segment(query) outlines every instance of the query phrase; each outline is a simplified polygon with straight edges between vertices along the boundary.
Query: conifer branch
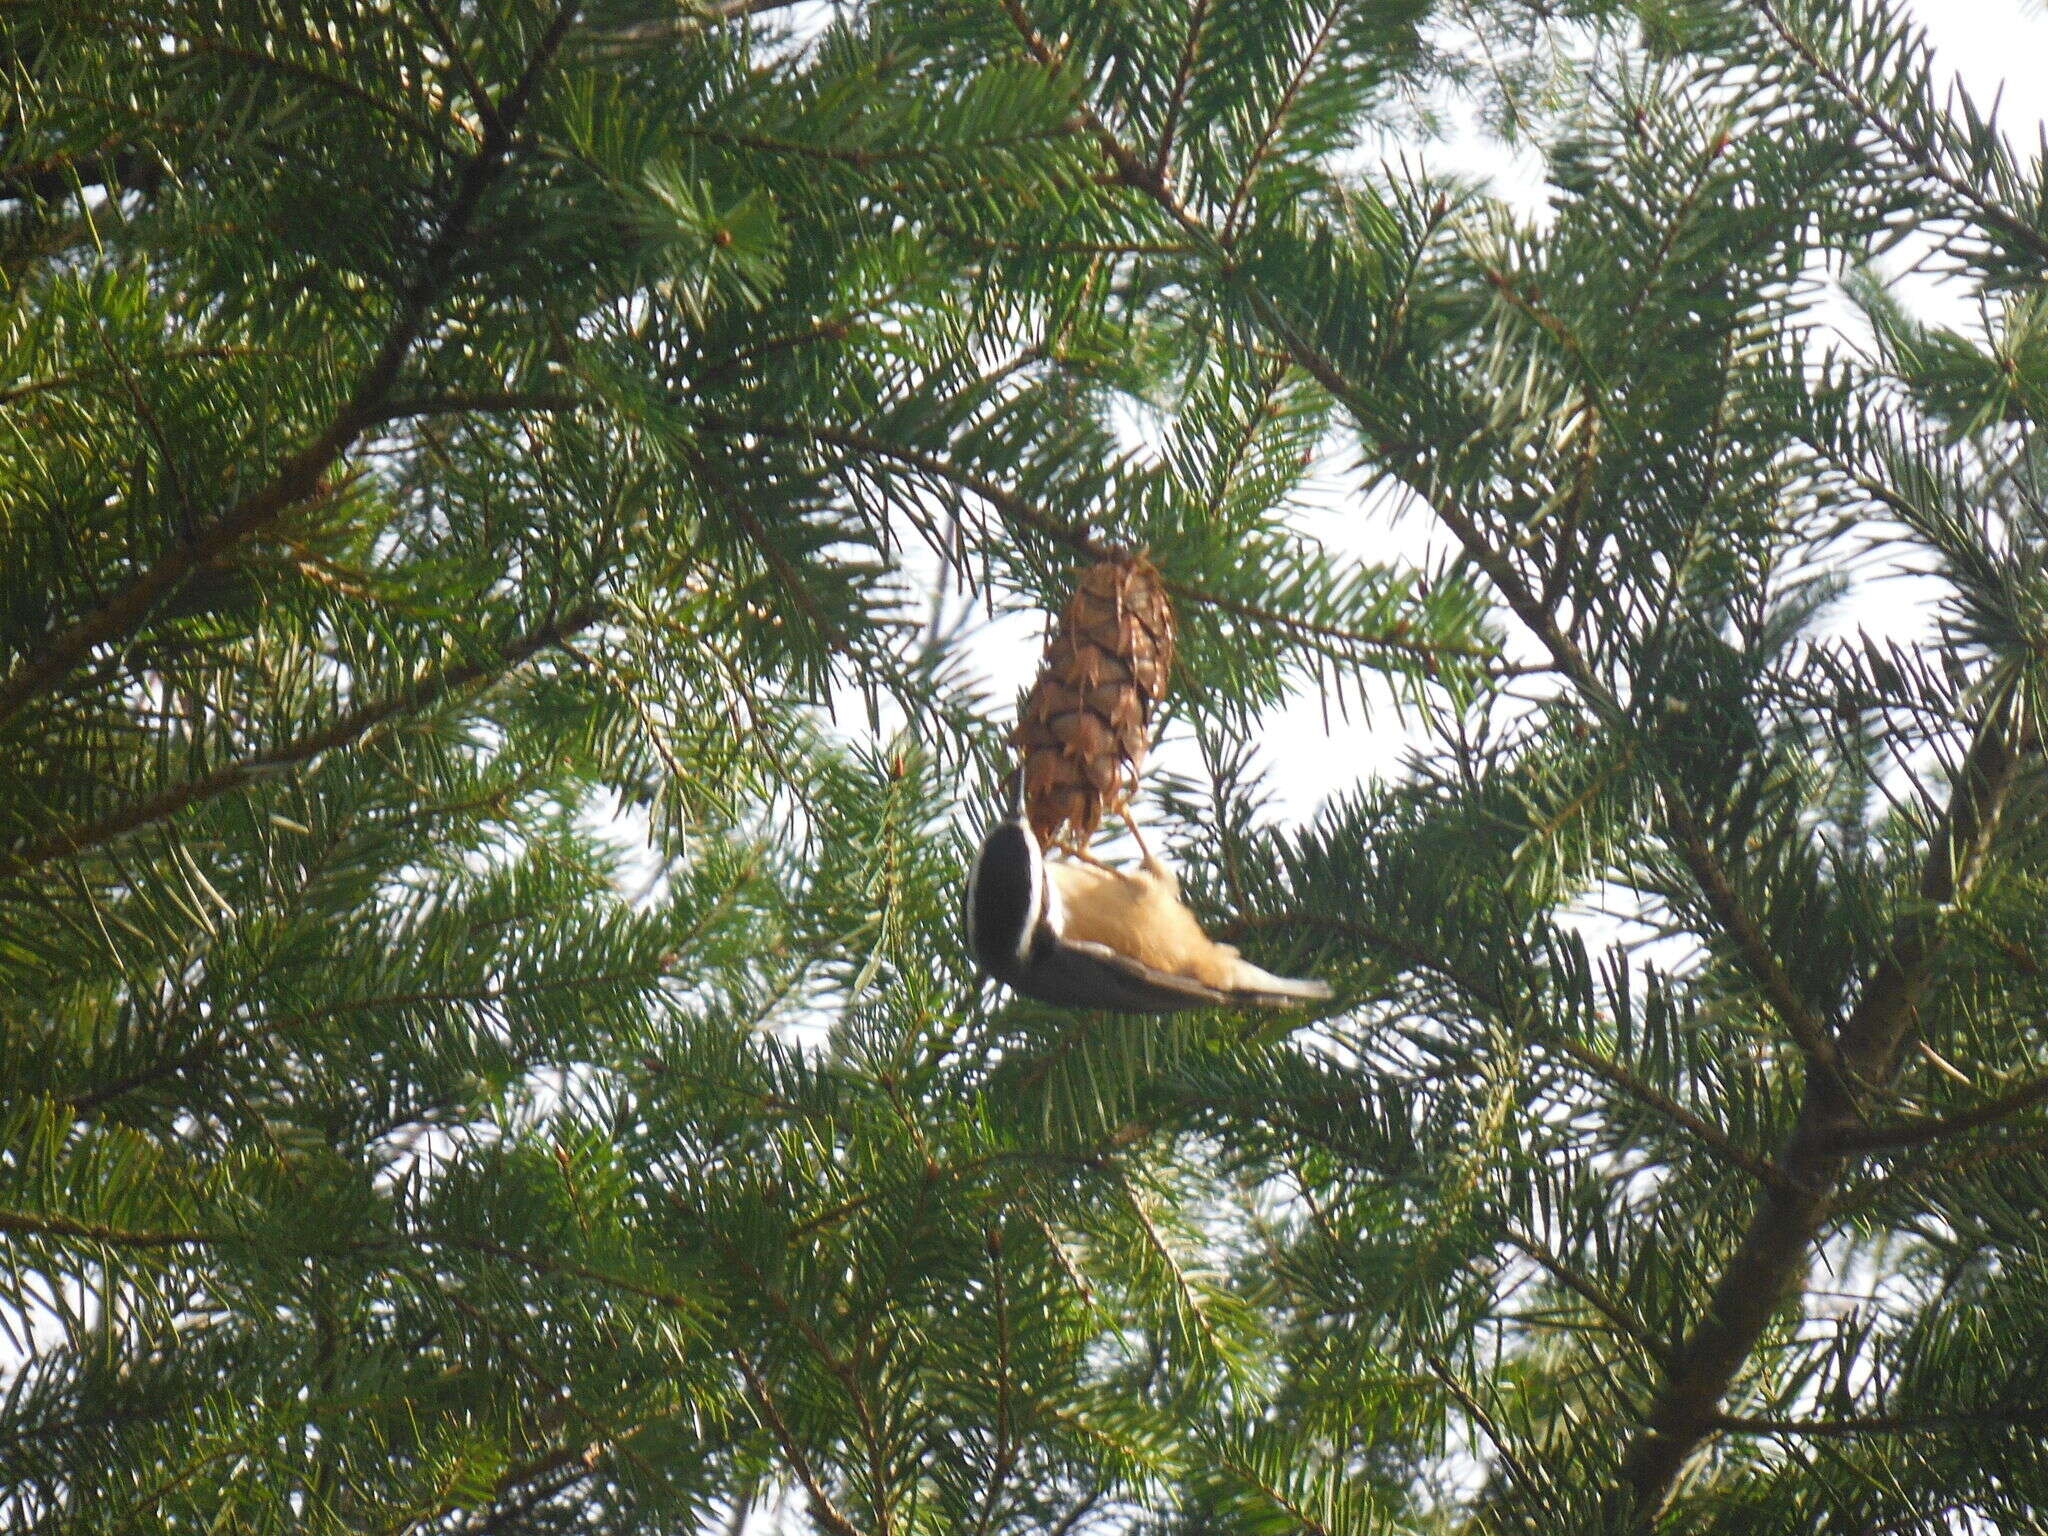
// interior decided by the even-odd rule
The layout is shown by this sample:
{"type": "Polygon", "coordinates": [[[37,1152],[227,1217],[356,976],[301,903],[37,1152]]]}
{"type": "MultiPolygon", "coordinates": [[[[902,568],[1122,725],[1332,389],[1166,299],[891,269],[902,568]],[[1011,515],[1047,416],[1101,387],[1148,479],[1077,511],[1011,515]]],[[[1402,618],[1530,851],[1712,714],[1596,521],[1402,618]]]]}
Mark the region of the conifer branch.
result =
{"type": "Polygon", "coordinates": [[[2027,249],[2036,260],[2048,261],[2048,236],[1991,199],[1961,175],[1942,163],[1938,149],[1913,136],[1824,57],[1816,45],[1793,26],[1775,0],[1748,0],[1789,50],[1891,147],[1917,177],[1938,186],[1981,223],[2027,249]]]}
{"type": "MultiPolygon", "coordinates": [[[[482,1238],[432,1231],[349,1240],[313,1252],[317,1255],[338,1256],[394,1249],[451,1248],[495,1259],[541,1275],[575,1278],[658,1303],[667,1308],[701,1317],[706,1311],[704,1300],[585,1265],[482,1238]]],[[[249,1234],[182,1229],[134,1230],[57,1215],[0,1210],[0,1231],[21,1236],[55,1238],[126,1249],[204,1248],[251,1241],[249,1234]]]]}
{"type": "MultiPolygon", "coordinates": [[[[714,1231],[711,1241],[789,1326],[841,1387],[854,1411],[874,1493],[876,1524],[873,1536],[888,1536],[893,1526],[887,1511],[887,1457],[871,1399],[856,1367],[860,1360],[858,1351],[852,1359],[835,1349],[810,1319],[735,1244],[714,1231]]],[[[929,1179],[920,1188],[929,1190],[929,1179]]]]}
{"type": "Polygon", "coordinates": [[[1192,0],[1188,13],[1186,36],[1169,92],[1154,156],[1154,170],[1161,179],[1170,183],[1176,134],[1200,55],[1202,32],[1207,20],[1211,0],[1192,0]]]}
{"type": "Polygon", "coordinates": [[[1538,1047],[1561,1054],[1587,1072],[1694,1137],[1706,1150],[1728,1166],[1745,1173],[1767,1187],[1786,1184],[1786,1175],[1779,1166],[1734,1142],[1728,1133],[1613,1059],[1547,1027],[1536,1010],[1514,1000],[1483,978],[1472,976],[1424,947],[1357,919],[1333,917],[1322,913],[1303,913],[1263,923],[1240,922],[1220,932],[1227,938],[1260,926],[1304,927],[1335,933],[1392,956],[1406,966],[1437,976],[1457,987],[1505,1025],[1526,1034],[1538,1047]]]}
{"type": "Polygon", "coordinates": [[[0,200],[23,200],[52,201],[68,197],[87,187],[102,187],[116,193],[152,191],[161,185],[166,172],[160,159],[142,150],[106,140],[97,149],[57,153],[29,162],[0,169],[0,200]]]}
{"type": "Polygon", "coordinates": [[[488,659],[465,662],[434,671],[404,688],[356,707],[327,725],[267,751],[227,763],[204,774],[140,798],[84,826],[51,835],[12,850],[0,850],[0,877],[21,874],[51,861],[96,849],[144,828],[170,819],[187,809],[307,763],[324,754],[353,745],[390,720],[427,710],[449,695],[498,678],[594,624],[605,610],[592,602],[515,639],[488,659]]]}
{"type": "Polygon", "coordinates": [[[580,409],[589,403],[585,398],[573,395],[544,392],[498,391],[477,391],[434,396],[394,399],[374,413],[373,425],[382,425],[397,420],[458,414],[529,413],[560,413],[580,409]]]}
{"type": "Polygon", "coordinates": [[[1824,1025],[1812,1015],[1775,949],[1771,946],[1689,806],[1677,794],[1667,791],[1665,802],[1677,849],[1720,926],[1734,941],[1745,964],[1794,1041],[1821,1071],[1835,1072],[1840,1062],[1834,1041],[1827,1035],[1824,1025]]]}
{"type": "Polygon", "coordinates": [[[448,1247],[501,1261],[536,1274],[582,1280],[613,1291],[656,1303],[666,1309],[702,1319],[710,1312],[704,1298],[637,1280],[584,1264],[486,1239],[447,1233],[421,1232],[388,1239],[371,1239],[351,1246],[354,1252],[394,1247],[448,1247]]]}
{"type": "MultiPolygon", "coordinates": [[[[1095,560],[1111,559],[1119,552],[1113,545],[1055,516],[985,476],[959,466],[942,457],[858,429],[813,423],[786,423],[734,418],[706,411],[701,420],[721,431],[756,434],[787,441],[815,441],[895,463],[967,490],[1004,519],[1095,560]]],[[[1396,632],[1371,632],[1320,623],[1168,578],[1166,588],[1184,601],[1211,607],[1313,639],[1394,651],[1424,657],[1487,659],[1495,654],[1483,648],[1423,642],[1396,632]]],[[[1521,676],[1541,668],[1514,667],[1505,670],[1521,676]]]]}
{"type": "MultiPolygon", "coordinates": [[[[1770,1190],[1717,1279],[1704,1315],[1684,1342],[1623,1460],[1636,1522],[1647,1525],[1667,1499],[1691,1453],[1715,1428],[1721,1402],[1786,1296],[1802,1285],[1812,1248],[1847,1160],[1840,1141],[1861,1124],[1855,1100],[1834,1074],[1814,1073],[1806,1081],[1801,1109],[1779,1162],[1793,1183],[1770,1190]]],[[[2013,739],[2009,698],[1990,709],[1957,773],[1947,810],[1936,827],[1924,861],[1915,906],[1900,920],[1839,1036],[1842,1066],[1853,1081],[1878,1089],[1889,1082],[1907,1032],[1932,976],[1941,941],[1940,912],[1966,890],[1981,868],[2022,760],[2020,747],[2033,752],[2032,738],[2013,739]]]]}
{"type": "Polygon", "coordinates": [[[1240,221],[1259,177],[1323,50],[1328,47],[1337,26],[1348,7],[1349,0],[1332,0],[1307,48],[1303,51],[1276,105],[1272,108],[1230,198],[1218,240],[1226,247],[1234,244],[1240,232],[1240,221]]]}
{"type": "Polygon", "coordinates": [[[2021,1406],[1972,1411],[1830,1419],[1796,1419],[1764,1418],[1718,1414],[1713,1427],[1724,1432],[1795,1439],[1808,1438],[1827,1439],[1890,1435],[1951,1434],[1982,1435],[1986,1430],[2048,1428],[2048,1406],[2021,1406]]]}
{"type": "Polygon", "coordinates": [[[1055,142],[1070,135],[1071,130],[1062,126],[978,140],[932,144],[872,147],[782,139],[757,133],[729,130],[701,124],[678,123],[670,130],[682,136],[770,155],[848,165],[864,169],[899,163],[952,159],[1033,144],[1055,142]]]}
{"type": "Polygon", "coordinates": [[[611,47],[638,46],[678,41],[697,36],[718,26],[793,7],[805,0],[682,0],[674,14],[624,25],[590,34],[593,42],[611,47]]]}
{"type": "Polygon", "coordinates": [[[2011,1163],[2048,1151],[2048,1128],[1962,1146],[1937,1159],[1907,1163],[1855,1187],[1854,1192],[1841,1194],[1830,1206],[1830,1217],[1845,1218],[1880,1208],[1889,1202],[1907,1198],[1916,1187],[1967,1173],[1993,1163],[2011,1163]]]}
{"type": "Polygon", "coordinates": [[[1511,1479],[1533,1500],[1541,1502],[1542,1489],[1516,1454],[1513,1442],[1496,1423],[1494,1417],[1471,1390],[1435,1352],[1426,1350],[1420,1354],[1433,1375],[1476,1427],[1484,1434],[1511,1479]]]}
{"type": "Polygon", "coordinates": [[[1556,1281],[1588,1304],[1621,1334],[1637,1345],[1657,1364],[1664,1365],[1672,1355],[1671,1346],[1625,1307],[1596,1285],[1575,1266],[1569,1264],[1540,1239],[1531,1234],[1511,1229],[1505,1235],[1508,1243],[1534,1261],[1556,1281]]]}
{"type": "Polygon", "coordinates": [[[701,15],[706,22],[725,22],[747,18],[803,3],[803,0],[690,0],[690,9],[701,15]]]}
{"type": "MultiPolygon", "coordinates": [[[[588,1451],[580,1447],[567,1447],[507,1472],[494,1486],[493,1506],[479,1517],[474,1515],[460,1529],[460,1536],[495,1536],[514,1529],[530,1529],[535,1514],[541,1506],[597,1475],[597,1468],[583,1463],[588,1451]]],[[[416,1529],[418,1521],[407,1521],[416,1529]]],[[[454,1513],[454,1506],[444,1513],[454,1513]]]]}
{"type": "Polygon", "coordinates": [[[438,146],[441,141],[443,125],[412,112],[347,79],[277,53],[236,47],[203,31],[179,38],[183,47],[193,53],[226,60],[251,71],[280,76],[348,100],[408,129],[422,144],[438,146]]]}
{"type": "Polygon", "coordinates": [[[0,1231],[23,1237],[74,1240],[116,1248],[155,1249],[206,1246],[223,1240],[215,1234],[183,1229],[145,1230],[126,1229],[54,1214],[0,1210],[0,1231]]]}
{"type": "Polygon", "coordinates": [[[813,1515],[831,1536],[868,1536],[841,1512],[831,1498],[804,1449],[802,1442],[793,1434],[775,1402],[764,1377],[744,1351],[736,1351],[733,1356],[766,1427],[808,1495],[813,1515]]]}
{"type": "Polygon", "coordinates": [[[1233,436],[1220,460],[1210,472],[1211,488],[1205,506],[1206,517],[1213,520],[1218,516],[1266,421],[1269,411],[1278,414],[1276,401],[1292,365],[1283,357],[1271,360],[1259,376],[1256,397],[1240,428],[1233,436]]]}
{"type": "Polygon", "coordinates": [[[1787,1187],[1790,1177],[1781,1165],[1734,1142],[1725,1130],[1685,1106],[1620,1063],[1566,1037],[1535,1032],[1536,1042],[1559,1052],[1595,1076],[1685,1130],[1728,1165],[1749,1175],[1766,1189],[1787,1187]]]}
{"type": "Polygon", "coordinates": [[[237,1044],[246,1044],[330,1020],[376,1011],[428,1007],[478,1007],[518,999],[568,993],[587,988],[633,982],[652,984],[658,974],[651,969],[646,972],[601,972],[594,974],[556,974],[527,983],[465,988],[432,988],[359,997],[308,1010],[256,1020],[239,1030],[230,1022],[185,1050],[102,1086],[64,1099],[62,1103],[76,1114],[88,1114],[117,1099],[175,1077],[204,1064],[237,1044]]]}
{"type": "MultiPolygon", "coordinates": [[[[219,360],[276,356],[278,349],[244,343],[167,348],[152,361],[219,360]]],[[[96,381],[91,372],[72,372],[25,380],[0,389],[0,407],[20,399],[38,394],[84,387],[96,381]]]]}
{"type": "MultiPolygon", "coordinates": [[[[1740,898],[1732,879],[1713,851],[1699,822],[1661,770],[1665,803],[1678,848],[1712,910],[1793,1037],[1823,1071],[1837,1071],[1834,1046],[1805,1007],[1780,960],[1740,898]]],[[[1541,597],[1462,506],[1443,494],[1432,476],[1396,462],[1401,478],[1426,501],[1513,612],[1550,653],[1555,665],[1598,715],[1634,736],[1627,712],[1541,597]]],[[[1254,303],[1299,362],[1370,428],[1373,417],[1350,380],[1306,340],[1270,301],[1254,293],[1254,303]]]]}
{"type": "Polygon", "coordinates": [[[798,569],[773,538],[769,530],[752,511],[745,498],[705,456],[694,452],[687,452],[688,460],[699,481],[713,495],[720,510],[741,530],[775,580],[830,650],[849,655],[853,646],[845,633],[828,615],[798,569]]]}
{"type": "Polygon", "coordinates": [[[435,0],[411,0],[425,21],[448,65],[460,78],[463,90],[483,126],[486,136],[504,136],[506,130],[489,92],[472,68],[466,52],[440,15],[435,0]]]}
{"type": "Polygon", "coordinates": [[[95,648],[129,635],[194,572],[218,561],[237,545],[266,529],[287,511],[321,493],[331,470],[375,423],[455,270],[485,195],[501,173],[513,147],[512,135],[524,116],[542,74],[564,40],[578,7],[564,2],[497,112],[498,132],[487,134],[463,169],[447,211],[372,360],[360,374],[345,405],[309,445],[283,460],[270,481],[238,502],[212,525],[161,549],[151,564],[91,611],[51,637],[0,680],[0,724],[58,683],[95,648]]]}
{"type": "Polygon", "coordinates": [[[1248,1487],[1255,1491],[1283,1516],[1289,1530],[1302,1532],[1307,1536],[1335,1536],[1329,1527],[1298,1499],[1241,1456],[1225,1454],[1221,1463],[1248,1487]]]}
{"type": "Polygon", "coordinates": [[[940,232],[970,249],[1011,254],[1123,257],[1130,256],[1181,256],[1197,254],[1199,249],[1192,244],[1170,241],[1120,240],[1026,240],[988,235],[955,225],[939,224],[940,232]]]}
{"type": "Polygon", "coordinates": [[[1005,1490],[1019,1460],[1013,1399],[1015,1367],[1011,1304],[995,1228],[990,1234],[990,1280],[997,1335],[994,1368],[997,1393],[994,1448],[989,1476],[973,1536],[990,1536],[1005,1490]]]}
{"type": "Polygon", "coordinates": [[[759,364],[779,354],[823,342],[843,341],[855,333],[857,325],[868,317],[869,309],[865,305],[850,313],[841,313],[809,323],[797,330],[768,337],[733,352],[702,369],[692,381],[694,394],[701,396],[711,387],[728,381],[746,367],[759,364]]]}
{"type": "Polygon", "coordinates": [[[1915,1147],[1996,1125],[2032,1107],[2048,1101],[2048,1078],[2042,1078],[1952,1115],[1845,1129],[1833,1139],[1834,1148],[1843,1152],[1868,1152],[1915,1147]]]}

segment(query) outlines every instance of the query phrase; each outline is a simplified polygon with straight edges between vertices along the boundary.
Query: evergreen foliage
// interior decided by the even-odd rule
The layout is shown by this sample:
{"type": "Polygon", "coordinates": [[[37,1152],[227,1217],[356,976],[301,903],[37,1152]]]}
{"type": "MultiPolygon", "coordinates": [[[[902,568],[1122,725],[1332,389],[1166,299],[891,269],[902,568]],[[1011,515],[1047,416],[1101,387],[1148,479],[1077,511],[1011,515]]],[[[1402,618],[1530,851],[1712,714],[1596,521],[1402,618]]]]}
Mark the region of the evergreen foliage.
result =
{"type": "Polygon", "coordinates": [[[831,8],[746,0],[34,0],[5,19],[0,198],[0,1516],[12,1530],[957,1533],[1891,1532],[2036,1529],[2048,1507],[2048,884],[2048,500],[2048,173],[1946,84],[1901,16],[1869,1],[882,0],[831,8]],[[973,629],[925,603],[936,572],[984,611],[1051,611],[1106,546],[1150,548],[1184,624],[1174,711],[1213,771],[1168,788],[1160,826],[1211,926],[1271,967],[1337,984],[1323,1018],[1061,1015],[982,988],[955,932],[959,881],[1013,705],[976,684],[973,629]],[[1251,766],[1262,710],[1307,689],[1419,738],[1398,776],[1344,787],[1307,826],[1279,825],[1251,766]],[[1552,216],[1532,222],[1398,145],[1451,91],[1548,156],[1552,216]],[[1334,440],[1354,509],[1393,500],[1447,540],[1443,561],[1360,563],[1300,531],[1310,469],[1334,440]],[[1982,302],[1981,329],[1933,325],[1871,274],[1911,257],[1982,302]],[[1823,325],[1837,291],[1861,305],[1864,349],[1823,325]]]}

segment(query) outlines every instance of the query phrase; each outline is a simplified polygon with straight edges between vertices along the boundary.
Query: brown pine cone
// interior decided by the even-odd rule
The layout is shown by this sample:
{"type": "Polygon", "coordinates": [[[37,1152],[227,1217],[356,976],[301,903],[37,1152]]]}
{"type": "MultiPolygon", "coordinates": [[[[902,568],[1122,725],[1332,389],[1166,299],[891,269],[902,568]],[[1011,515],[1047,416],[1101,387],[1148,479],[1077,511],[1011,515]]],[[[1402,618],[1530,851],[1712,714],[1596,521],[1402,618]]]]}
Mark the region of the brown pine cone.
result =
{"type": "Polygon", "coordinates": [[[1154,715],[1164,698],[1175,649],[1175,623],[1170,600],[1157,570],[1140,554],[1104,561],[1086,570],[1047,648],[1039,676],[1025,702],[1011,740],[1024,756],[1027,806],[1032,826],[1043,846],[1057,841],[1077,851],[1089,845],[1105,815],[1124,810],[1150,745],[1154,715]]]}

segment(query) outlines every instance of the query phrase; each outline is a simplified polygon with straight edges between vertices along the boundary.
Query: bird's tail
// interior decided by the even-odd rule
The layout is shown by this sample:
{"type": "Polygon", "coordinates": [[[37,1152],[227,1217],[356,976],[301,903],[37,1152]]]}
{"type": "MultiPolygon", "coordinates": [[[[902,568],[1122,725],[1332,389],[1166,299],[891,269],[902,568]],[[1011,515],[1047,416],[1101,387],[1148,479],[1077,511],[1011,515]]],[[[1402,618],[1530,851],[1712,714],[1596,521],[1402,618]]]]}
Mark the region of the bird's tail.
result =
{"type": "Polygon", "coordinates": [[[1230,990],[1234,1002],[1280,1007],[1298,1006],[1307,1002],[1328,1000],[1333,994],[1328,984],[1318,979],[1301,979],[1278,976],[1239,957],[1232,972],[1230,990]]]}

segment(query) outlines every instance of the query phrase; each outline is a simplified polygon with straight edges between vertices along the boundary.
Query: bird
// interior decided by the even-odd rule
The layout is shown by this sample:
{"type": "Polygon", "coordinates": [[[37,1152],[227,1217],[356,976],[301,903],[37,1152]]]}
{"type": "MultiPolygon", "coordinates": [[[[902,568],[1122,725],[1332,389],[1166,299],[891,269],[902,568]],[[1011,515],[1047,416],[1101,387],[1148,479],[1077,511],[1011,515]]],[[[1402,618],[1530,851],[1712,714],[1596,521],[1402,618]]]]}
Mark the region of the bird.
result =
{"type": "Polygon", "coordinates": [[[1059,1006],[1131,1013],[1164,1013],[1219,1006],[1294,1007],[1332,995],[1325,982],[1277,976],[1243,959],[1233,947],[1210,940],[1181,899],[1175,874],[1148,852],[1135,872],[1093,862],[1046,859],[1028,820],[1022,772],[1011,775],[1007,807],[984,835],[968,882],[964,914],[970,946],[983,971],[1018,993],[1059,1006]]]}

